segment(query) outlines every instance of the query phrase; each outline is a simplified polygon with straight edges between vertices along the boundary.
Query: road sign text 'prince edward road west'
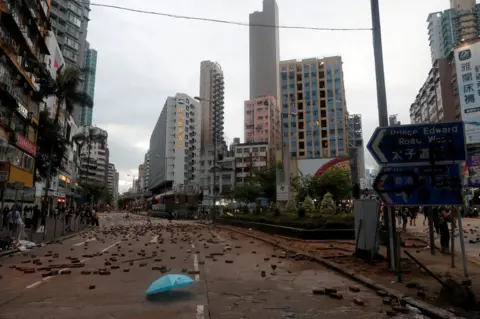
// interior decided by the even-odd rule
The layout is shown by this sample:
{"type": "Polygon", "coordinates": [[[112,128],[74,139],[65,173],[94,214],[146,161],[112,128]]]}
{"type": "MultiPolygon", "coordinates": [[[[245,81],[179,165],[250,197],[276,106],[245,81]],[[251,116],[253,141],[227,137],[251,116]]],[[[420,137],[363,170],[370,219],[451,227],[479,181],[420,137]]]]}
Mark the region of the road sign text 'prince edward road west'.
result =
{"type": "Polygon", "coordinates": [[[379,165],[394,164],[421,163],[437,163],[442,162],[465,161],[466,157],[465,135],[463,122],[450,122],[452,123],[419,124],[385,127],[380,127],[376,129],[366,147],[379,165]]]}

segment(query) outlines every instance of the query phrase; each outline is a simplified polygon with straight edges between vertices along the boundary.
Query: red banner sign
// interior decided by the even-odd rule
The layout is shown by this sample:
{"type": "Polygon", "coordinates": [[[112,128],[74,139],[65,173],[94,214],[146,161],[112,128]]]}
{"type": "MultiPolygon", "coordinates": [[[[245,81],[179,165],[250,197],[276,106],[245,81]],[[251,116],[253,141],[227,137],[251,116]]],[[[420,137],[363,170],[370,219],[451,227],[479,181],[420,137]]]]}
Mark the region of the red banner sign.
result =
{"type": "Polygon", "coordinates": [[[17,140],[16,145],[23,150],[32,155],[35,157],[36,155],[36,145],[31,142],[25,137],[23,135],[17,134],[17,140]]]}

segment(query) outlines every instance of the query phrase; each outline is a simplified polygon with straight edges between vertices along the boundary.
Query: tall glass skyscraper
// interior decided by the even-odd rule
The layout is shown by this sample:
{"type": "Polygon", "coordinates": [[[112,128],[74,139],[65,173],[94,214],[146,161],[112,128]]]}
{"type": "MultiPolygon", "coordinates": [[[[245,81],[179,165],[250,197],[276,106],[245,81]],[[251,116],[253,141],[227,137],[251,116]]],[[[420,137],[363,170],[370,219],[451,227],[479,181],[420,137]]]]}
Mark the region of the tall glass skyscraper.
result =
{"type": "MultiPolygon", "coordinates": [[[[86,54],[85,62],[84,67],[85,67],[84,80],[83,87],[85,92],[88,93],[94,100],[95,90],[96,67],[97,61],[97,51],[93,49],[88,48],[86,54]]],[[[83,126],[92,126],[92,118],[93,110],[85,107],[82,109],[80,123],[83,126]]]]}
{"type": "Polygon", "coordinates": [[[347,124],[348,114],[346,106],[342,62],[341,56],[333,56],[320,59],[314,58],[310,59],[282,61],[280,65],[280,84],[281,88],[280,103],[282,110],[282,122],[283,144],[289,149],[292,159],[325,158],[348,156],[348,146],[347,142],[348,134],[347,124]]]}

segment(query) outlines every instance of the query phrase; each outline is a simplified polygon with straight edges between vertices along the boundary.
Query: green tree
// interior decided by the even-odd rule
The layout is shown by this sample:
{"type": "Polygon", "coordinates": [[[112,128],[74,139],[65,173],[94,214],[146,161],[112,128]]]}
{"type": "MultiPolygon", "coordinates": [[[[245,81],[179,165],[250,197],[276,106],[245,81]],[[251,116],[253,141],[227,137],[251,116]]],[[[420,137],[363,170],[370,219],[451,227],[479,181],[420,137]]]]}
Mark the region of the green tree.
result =
{"type": "Polygon", "coordinates": [[[336,213],[336,206],[331,193],[326,193],[324,196],[323,200],[322,200],[320,209],[322,214],[325,214],[332,215],[336,213]]]}
{"type": "Polygon", "coordinates": [[[47,180],[52,175],[57,174],[59,170],[63,169],[64,160],[68,149],[68,143],[63,134],[62,128],[59,123],[54,121],[50,116],[48,111],[46,110],[40,112],[37,142],[37,153],[36,160],[37,180],[47,180]]]}
{"type": "Polygon", "coordinates": [[[77,160],[80,158],[82,149],[85,145],[87,148],[87,163],[86,168],[80,166],[81,170],[85,172],[86,176],[85,180],[83,181],[84,185],[89,183],[89,170],[91,158],[91,151],[93,144],[99,143],[104,148],[107,141],[107,137],[101,134],[97,134],[94,128],[90,128],[89,130],[82,133],[77,134],[73,136],[72,140],[77,146],[77,157],[76,155],[77,160]]]}
{"type": "Polygon", "coordinates": [[[299,171],[298,175],[292,177],[291,180],[291,184],[292,188],[295,192],[297,200],[303,202],[307,196],[315,197],[316,195],[314,192],[314,188],[312,187],[314,182],[314,177],[311,175],[307,174],[305,175],[300,172],[299,171]]]}
{"type": "Polygon", "coordinates": [[[315,207],[313,203],[313,199],[311,197],[307,196],[304,200],[302,204],[303,209],[304,209],[306,214],[309,215],[313,215],[315,211],[315,207]]]}
{"type": "Polygon", "coordinates": [[[54,120],[59,122],[61,111],[64,107],[65,111],[65,119],[71,114],[73,113],[75,106],[86,107],[93,108],[93,99],[85,92],[81,88],[81,83],[84,70],[79,68],[71,67],[58,69],[55,79],[48,77],[41,79],[40,84],[40,94],[45,98],[52,97],[52,96],[56,97],[57,106],[55,111],[54,120]]]}
{"type": "Polygon", "coordinates": [[[317,196],[321,196],[327,193],[327,192],[331,194],[334,200],[340,200],[350,195],[351,189],[351,177],[349,171],[341,168],[331,168],[323,173],[321,176],[315,177],[314,182],[312,186],[314,189],[317,196]]]}
{"type": "MultiPolygon", "coordinates": [[[[53,79],[47,71],[39,79],[39,92],[35,95],[35,99],[40,100],[51,97],[56,97],[56,107],[52,126],[56,128],[59,124],[61,111],[65,107],[65,112],[64,121],[66,121],[68,116],[73,113],[75,105],[79,105],[89,107],[93,107],[93,99],[81,89],[81,79],[83,74],[83,70],[76,68],[62,68],[57,71],[56,79],[53,79]]],[[[43,174],[46,180],[45,187],[45,196],[48,196],[48,190],[50,186],[53,173],[61,169],[62,161],[68,148],[64,148],[64,154],[61,156],[55,152],[63,147],[59,144],[61,139],[53,139],[49,150],[39,150],[43,154],[48,154],[48,161],[45,160],[42,164],[47,169],[43,174]]],[[[48,137],[42,137],[40,131],[37,138],[46,140],[48,137]]],[[[44,116],[43,121],[49,120],[49,116],[44,116]]],[[[42,126],[41,119],[39,125],[42,126]]],[[[62,136],[64,136],[62,129],[62,136]]]]}
{"type": "Polygon", "coordinates": [[[248,203],[254,203],[257,198],[258,198],[261,191],[260,187],[256,184],[251,183],[247,183],[236,185],[232,191],[232,195],[236,200],[241,201],[248,203]]]}
{"type": "Polygon", "coordinates": [[[252,183],[258,185],[259,191],[257,197],[263,196],[271,202],[276,202],[276,173],[277,165],[269,165],[271,166],[259,168],[254,170],[250,182],[249,180],[250,185],[252,183]]]}

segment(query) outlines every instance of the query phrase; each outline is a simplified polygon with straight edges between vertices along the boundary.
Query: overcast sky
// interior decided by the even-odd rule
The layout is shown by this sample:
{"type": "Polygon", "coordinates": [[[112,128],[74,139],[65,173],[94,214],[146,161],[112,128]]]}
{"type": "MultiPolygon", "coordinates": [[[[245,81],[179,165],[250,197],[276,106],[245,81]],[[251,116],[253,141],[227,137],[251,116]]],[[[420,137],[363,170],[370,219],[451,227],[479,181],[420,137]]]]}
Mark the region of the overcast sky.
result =
{"type": "MultiPolygon", "coordinates": [[[[109,132],[110,161],[115,164],[120,173],[120,193],[131,187],[132,178],[128,174],[137,174],[138,165],[143,163],[144,154],[148,150],[150,135],[167,97],[179,92],[198,96],[200,61],[205,60],[219,61],[225,73],[225,124],[227,140],[243,136],[243,103],[249,96],[248,27],[169,18],[93,6],[88,31],[88,40],[98,53],[94,115],[94,124],[109,132]]],[[[427,15],[431,12],[448,9],[449,0],[380,0],[383,44],[389,114],[398,114],[402,123],[409,123],[409,108],[426,77],[431,65],[426,26],[427,15]]],[[[362,113],[365,141],[367,142],[378,122],[372,41],[371,31],[334,32],[280,29],[280,55],[282,60],[339,55],[343,57],[347,105],[349,113],[362,113]]],[[[344,28],[363,28],[371,26],[370,0],[278,0],[281,25],[344,28]]],[[[97,2],[133,8],[182,15],[246,22],[250,12],[262,10],[262,0],[100,0],[97,2]]],[[[366,153],[367,167],[374,164],[370,155],[366,153]]]]}

